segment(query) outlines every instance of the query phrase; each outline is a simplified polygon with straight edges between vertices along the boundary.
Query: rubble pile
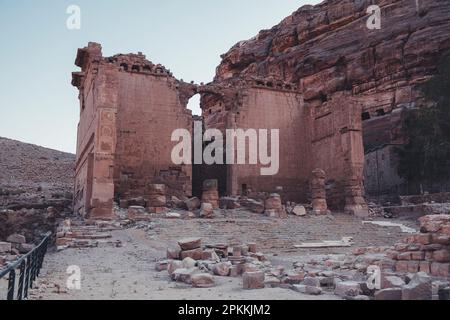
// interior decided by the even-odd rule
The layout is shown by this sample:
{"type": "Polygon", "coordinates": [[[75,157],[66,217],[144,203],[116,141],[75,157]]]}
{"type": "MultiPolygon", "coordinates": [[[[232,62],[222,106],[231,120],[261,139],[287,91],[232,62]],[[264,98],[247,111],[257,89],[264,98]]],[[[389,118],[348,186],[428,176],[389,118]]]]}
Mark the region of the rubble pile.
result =
{"type": "Polygon", "coordinates": [[[202,242],[201,238],[179,239],[177,248],[171,248],[167,249],[167,259],[157,262],[154,268],[158,271],[162,271],[167,270],[172,280],[192,285],[194,287],[207,287],[216,285],[214,276],[227,277],[236,277],[243,276],[243,285],[244,289],[255,289],[264,287],[265,279],[265,271],[271,267],[271,264],[261,252],[257,252],[257,247],[255,243],[251,243],[244,245],[236,243],[228,244],[209,244],[202,246],[202,242]]]}
{"type": "Polygon", "coordinates": [[[58,227],[56,234],[56,245],[58,251],[70,248],[84,248],[106,246],[121,247],[122,245],[121,240],[111,240],[112,236],[111,232],[115,230],[119,230],[130,223],[130,220],[114,221],[76,221],[69,219],[65,219],[58,227]]]}
{"type": "Polygon", "coordinates": [[[421,233],[412,235],[404,240],[405,241],[394,246],[393,250],[389,252],[390,257],[395,261],[395,268],[397,272],[424,272],[433,276],[450,277],[450,215],[428,215],[420,218],[421,228],[421,233]]]}
{"type": "Polygon", "coordinates": [[[9,263],[13,262],[20,258],[23,255],[28,253],[34,249],[35,245],[29,241],[27,243],[27,239],[24,235],[15,233],[8,236],[5,241],[0,241],[0,270],[4,267],[9,263]]]}

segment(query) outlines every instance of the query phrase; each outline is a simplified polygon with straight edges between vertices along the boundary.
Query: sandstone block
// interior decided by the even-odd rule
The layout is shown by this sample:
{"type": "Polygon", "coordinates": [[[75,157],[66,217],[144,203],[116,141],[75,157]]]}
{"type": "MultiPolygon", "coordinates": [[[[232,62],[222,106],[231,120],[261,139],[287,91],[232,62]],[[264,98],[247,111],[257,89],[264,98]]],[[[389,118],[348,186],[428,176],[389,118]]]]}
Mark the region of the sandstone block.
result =
{"type": "Polygon", "coordinates": [[[160,261],[156,262],[155,266],[155,270],[159,272],[163,271],[168,270],[169,265],[169,261],[165,260],[164,261],[160,261]]]}
{"type": "Polygon", "coordinates": [[[264,282],[265,278],[264,272],[260,271],[256,271],[254,272],[245,272],[243,275],[243,287],[245,290],[260,289],[264,288],[265,286],[264,282]]]}
{"type": "Polygon", "coordinates": [[[0,242],[0,253],[9,253],[11,250],[11,243],[7,242],[0,242]]]}
{"type": "Polygon", "coordinates": [[[167,270],[168,270],[169,275],[172,275],[177,269],[181,269],[183,268],[183,264],[182,261],[176,260],[171,260],[173,261],[169,261],[167,270]]]}
{"type": "Polygon", "coordinates": [[[214,208],[213,204],[204,202],[201,206],[200,217],[205,218],[210,218],[213,216],[214,212],[214,208]]]}
{"type": "Polygon", "coordinates": [[[407,285],[403,287],[402,292],[402,300],[432,300],[432,283],[431,279],[427,274],[420,272],[415,275],[407,285]]]}
{"type": "Polygon", "coordinates": [[[336,283],[336,285],[334,293],[340,297],[355,296],[362,294],[362,292],[361,287],[359,283],[354,281],[344,281],[336,283]]]}
{"type": "Polygon", "coordinates": [[[315,287],[319,287],[321,286],[320,281],[321,280],[317,277],[305,277],[302,283],[303,285],[315,287]]]}
{"type": "Polygon", "coordinates": [[[397,301],[402,300],[402,288],[388,288],[376,292],[375,295],[375,300],[392,300],[397,301]]]}
{"type": "Polygon", "coordinates": [[[322,294],[322,289],[318,287],[314,286],[304,285],[305,284],[301,284],[299,285],[293,285],[293,290],[298,292],[301,293],[311,295],[318,295],[322,294]]]}
{"type": "Polygon", "coordinates": [[[25,236],[18,234],[13,234],[9,236],[8,236],[6,240],[8,242],[10,242],[14,244],[21,244],[26,243],[26,241],[25,236]]]}
{"type": "Polygon", "coordinates": [[[166,193],[166,186],[163,184],[150,184],[149,187],[149,191],[150,195],[165,195],[166,193]]]}
{"type": "Polygon", "coordinates": [[[192,268],[188,269],[184,268],[182,268],[174,271],[171,275],[172,280],[189,284],[193,283],[191,281],[193,275],[197,274],[200,272],[198,268],[192,268]]]}
{"type": "Polygon", "coordinates": [[[214,286],[215,284],[215,280],[213,276],[209,274],[203,273],[199,274],[196,274],[192,275],[190,280],[192,284],[193,287],[200,288],[209,288],[214,286]]]}
{"type": "Polygon", "coordinates": [[[186,238],[178,241],[178,243],[181,249],[184,250],[189,250],[196,249],[201,247],[201,238],[186,238]]]}
{"type": "Polygon", "coordinates": [[[197,197],[194,197],[184,201],[184,203],[188,211],[193,211],[199,208],[200,208],[201,202],[197,197]]]}
{"type": "Polygon", "coordinates": [[[434,251],[433,254],[433,260],[437,262],[441,262],[443,263],[450,262],[450,250],[446,249],[442,250],[434,251]]]}
{"type": "Polygon", "coordinates": [[[306,210],[304,206],[296,205],[298,206],[295,206],[292,210],[292,214],[296,215],[297,216],[306,216],[307,214],[306,210]]]}
{"type": "Polygon", "coordinates": [[[222,276],[229,276],[230,272],[230,267],[232,266],[228,263],[224,262],[216,264],[215,264],[213,268],[213,272],[215,275],[222,276]]]}
{"type": "Polygon", "coordinates": [[[182,262],[183,264],[183,268],[188,269],[194,268],[197,264],[196,260],[193,259],[189,257],[185,257],[187,258],[184,258],[182,262]]]}
{"type": "Polygon", "coordinates": [[[167,251],[167,259],[174,260],[178,260],[180,259],[180,255],[181,251],[179,248],[168,248],[167,251]]]}
{"type": "Polygon", "coordinates": [[[180,258],[183,260],[188,257],[193,259],[194,260],[202,260],[203,256],[203,251],[201,248],[197,248],[197,249],[181,251],[180,258]]]}

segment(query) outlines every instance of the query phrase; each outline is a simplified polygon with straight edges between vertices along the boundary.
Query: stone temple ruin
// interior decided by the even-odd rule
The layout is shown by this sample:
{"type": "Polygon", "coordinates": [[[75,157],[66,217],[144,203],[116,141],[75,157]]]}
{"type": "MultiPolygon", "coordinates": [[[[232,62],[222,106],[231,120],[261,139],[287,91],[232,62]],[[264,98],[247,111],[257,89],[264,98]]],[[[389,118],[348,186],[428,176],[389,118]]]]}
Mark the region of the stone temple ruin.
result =
{"type": "Polygon", "coordinates": [[[280,193],[284,201],[311,202],[320,207],[317,212],[326,212],[328,208],[347,211],[362,216],[367,215],[367,206],[363,197],[363,173],[364,155],[362,135],[361,105],[349,95],[342,93],[316,107],[305,102],[303,92],[294,84],[270,77],[234,77],[199,85],[178,80],[162,65],[152,63],[141,53],[103,57],[101,44],[89,43],[87,47],[78,50],[75,64],[82,70],[73,74],[72,84],[79,89],[80,117],[78,132],[74,200],[75,211],[91,218],[107,218],[112,216],[113,203],[140,197],[149,202],[151,184],[164,184],[167,188],[167,194],[181,197],[201,196],[203,180],[217,179],[220,196],[234,196],[255,192],[280,193]],[[171,141],[171,134],[176,129],[183,128],[193,132],[193,116],[187,105],[189,99],[196,94],[201,94],[202,121],[204,129],[214,128],[223,131],[229,128],[250,129],[280,129],[280,171],[274,176],[260,176],[260,165],[174,165],[171,160],[171,150],[177,143],[171,141]],[[324,181],[323,170],[326,174],[326,187],[324,181]],[[320,188],[321,178],[323,183],[321,193],[320,188]]]}

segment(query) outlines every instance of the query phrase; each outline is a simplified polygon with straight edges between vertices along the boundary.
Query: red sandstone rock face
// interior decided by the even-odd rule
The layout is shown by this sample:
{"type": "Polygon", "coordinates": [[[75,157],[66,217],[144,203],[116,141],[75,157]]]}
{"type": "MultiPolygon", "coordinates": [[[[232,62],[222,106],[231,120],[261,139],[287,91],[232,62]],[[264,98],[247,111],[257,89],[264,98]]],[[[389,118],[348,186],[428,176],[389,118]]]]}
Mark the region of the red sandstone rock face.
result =
{"type": "MultiPolygon", "coordinates": [[[[434,72],[437,59],[440,53],[450,48],[450,5],[449,1],[421,0],[419,12],[413,1],[405,0],[401,1],[387,0],[379,2],[382,12],[382,30],[370,30],[365,26],[369,15],[365,12],[372,1],[331,0],[316,6],[304,6],[270,30],[263,30],[253,39],[236,44],[229,52],[223,55],[223,60],[217,70],[216,82],[235,76],[249,75],[263,77],[273,76],[299,84],[308,100],[319,98],[320,93],[327,95],[337,91],[352,90],[355,95],[367,93],[374,89],[380,92],[393,90],[392,85],[396,84],[400,87],[411,85],[434,72]]],[[[408,100],[409,95],[406,89],[397,91],[396,100],[408,100]]]]}

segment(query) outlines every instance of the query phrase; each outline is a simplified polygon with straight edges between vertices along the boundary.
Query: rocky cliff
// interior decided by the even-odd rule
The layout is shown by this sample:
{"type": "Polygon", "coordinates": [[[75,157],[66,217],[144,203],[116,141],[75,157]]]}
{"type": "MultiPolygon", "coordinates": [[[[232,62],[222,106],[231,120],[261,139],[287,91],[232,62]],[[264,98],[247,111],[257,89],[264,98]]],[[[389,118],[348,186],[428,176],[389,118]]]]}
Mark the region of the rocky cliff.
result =
{"type": "MultiPolygon", "coordinates": [[[[379,1],[365,0],[329,0],[315,6],[305,5],[270,30],[262,30],[255,38],[238,43],[222,56],[223,60],[217,69],[215,83],[229,79],[243,77],[251,77],[280,79],[298,84],[306,105],[317,107],[342,92],[352,95],[363,105],[362,115],[354,115],[363,117],[364,139],[366,154],[381,148],[403,143],[400,127],[403,110],[424,105],[420,85],[436,72],[436,65],[441,55],[450,50],[450,0],[383,0],[379,1]],[[367,9],[375,3],[381,10],[381,29],[368,29],[367,22],[372,13],[367,13],[367,9]]],[[[373,192],[398,188],[379,181],[379,174],[383,169],[396,174],[395,168],[389,168],[390,164],[389,155],[386,164],[372,170],[367,170],[366,180],[379,188],[373,192]]]]}

